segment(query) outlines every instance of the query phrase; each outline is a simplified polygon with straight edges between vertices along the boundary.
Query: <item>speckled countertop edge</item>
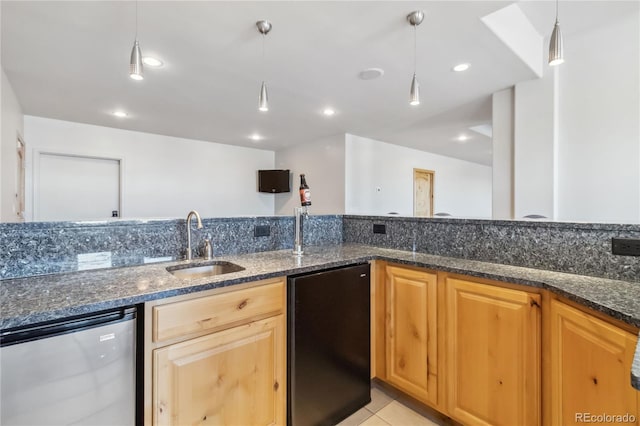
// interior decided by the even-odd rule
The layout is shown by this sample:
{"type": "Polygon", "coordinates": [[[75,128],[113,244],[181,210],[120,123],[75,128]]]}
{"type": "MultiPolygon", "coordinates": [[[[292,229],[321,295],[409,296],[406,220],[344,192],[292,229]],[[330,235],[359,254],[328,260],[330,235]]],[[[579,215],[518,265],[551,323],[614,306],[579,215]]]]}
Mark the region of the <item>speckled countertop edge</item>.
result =
{"type": "MultiPolygon", "coordinates": [[[[182,280],[167,272],[166,267],[184,264],[185,262],[170,262],[131,267],[115,268],[5,280],[0,281],[0,329],[11,328],[174,296],[279,276],[293,275],[377,259],[508,282],[546,289],[640,328],[640,283],[621,281],[469,260],[453,258],[354,244],[308,247],[303,258],[297,258],[288,250],[273,251],[220,257],[214,259],[238,264],[245,267],[243,271],[211,277],[188,280],[182,280]]],[[[632,372],[631,381],[634,387],[640,388],[640,345],[636,351],[632,372]]]]}
{"type": "Polygon", "coordinates": [[[473,224],[477,225],[498,226],[536,227],[543,228],[570,229],[608,230],[621,231],[638,231],[640,228],[640,223],[627,223],[625,224],[589,222],[573,222],[551,221],[543,219],[522,219],[500,220],[485,218],[443,217],[428,217],[430,218],[408,216],[390,215],[379,216],[361,215],[343,215],[343,219],[358,219],[374,221],[387,222],[399,221],[402,222],[421,222],[444,223],[456,225],[466,225],[473,224]]]}
{"type": "MultiPolygon", "coordinates": [[[[152,217],[148,218],[130,218],[126,219],[118,218],[109,218],[104,220],[70,221],[62,221],[40,222],[36,221],[28,222],[12,222],[0,223],[0,229],[12,230],[17,229],[21,230],[28,229],[47,229],[54,228],[58,229],[79,228],[106,227],[131,226],[152,225],[168,225],[174,223],[182,223],[186,222],[185,217],[159,217],[155,218],[152,217]]],[[[257,216],[249,215],[243,216],[213,217],[202,217],[202,222],[232,222],[245,221],[249,222],[257,220],[280,220],[285,221],[293,219],[291,215],[259,215],[257,216]]],[[[314,215],[314,217],[325,218],[339,218],[343,215],[328,214],[326,215],[314,215]]]]}

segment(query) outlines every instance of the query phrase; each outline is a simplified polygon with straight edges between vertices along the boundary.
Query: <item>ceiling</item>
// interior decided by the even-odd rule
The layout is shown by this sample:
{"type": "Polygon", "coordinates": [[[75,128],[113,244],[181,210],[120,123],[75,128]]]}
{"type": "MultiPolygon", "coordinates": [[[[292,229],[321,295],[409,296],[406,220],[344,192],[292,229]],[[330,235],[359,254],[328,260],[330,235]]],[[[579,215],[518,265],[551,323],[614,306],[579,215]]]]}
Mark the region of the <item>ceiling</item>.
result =
{"type": "MultiPolygon", "coordinates": [[[[534,73],[481,22],[480,18],[510,4],[504,1],[442,1],[438,2],[366,1],[299,2],[139,1],[138,37],[143,55],[161,58],[165,65],[160,69],[145,68],[145,80],[136,82],[128,77],[128,62],[135,34],[135,1],[39,1],[6,1],[2,1],[2,64],[25,114],[207,141],[275,150],[345,132],[489,165],[491,161],[491,138],[469,130],[470,126],[491,123],[491,93],[535,77],[534,73]],[[426,11],[425,21],[417,28],[417,73],[421,86],[422,105],[413,108],[407,103],[413,66],[413,30],[404,17],[417,8],[426,11]],[[270,111],[264,114],[257,110],[257,99],[262,79],[268,83],[270,111]],[[269,19],[274,27],[265,39],[266,57],[262,62],[262,39],[254,24],[259,19],[269,19]],[[385,74],[377,80],[359,80],[358,72],[371,67],[383,68],[385,74]],[[462,61],[472,64],[470,70],[457,74],[450,69],[462,61]],[[320,113],[329,105],[338,112],[330,119],[320,113]],[[130,115],[122,120],[111,114],[120,108],[130,115]],[[253,142],[248,135],[260,133],[265,139],[253,142]],[[463,133],[471,138],[462,142],[455,139],[463,133]]],[[[521,7],[541,33],[551,29],[555,11],[552,2],[527,2],[521,7]]],[[[601,8],[583,19],[572,18],[577,28],[602,15],[601,8]]]]}

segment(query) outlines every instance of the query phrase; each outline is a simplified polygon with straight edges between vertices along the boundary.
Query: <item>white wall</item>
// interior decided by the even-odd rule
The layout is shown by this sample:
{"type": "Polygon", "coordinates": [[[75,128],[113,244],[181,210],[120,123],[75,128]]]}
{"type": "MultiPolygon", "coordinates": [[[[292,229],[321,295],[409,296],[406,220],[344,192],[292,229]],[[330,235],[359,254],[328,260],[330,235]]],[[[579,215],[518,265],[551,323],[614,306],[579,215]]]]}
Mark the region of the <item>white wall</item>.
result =
{"type": "Polygon", "coordinates": [[[512,87],[493,94],[492,101],[492,115],[493,119],[492,142],[492,219],[513,219],[513,181],[514,177],[513,162],[514,131],[513,126],[514,102],[514,91],[512,87]]]}
{"type": "Polygon", "coordinates": [[[609,26],[596,28],[584,33],[577,34],[565,42],[565,63],[559,67],[559,153],[558,158],[559,220],[572,220],[622,222],[640,222],[640,12],[623,17],[609,26]]]}
{"type": "Polygon", "coordinates": [[[345,210],[345,135],[341,134],[275,152],[275,164],[277,169],[289,169],[292,174],[291,193],[275,194],[275,215],[293,215],[293,208],[300,205],[300,200],[298,191],[300,183],[300,174],[304,173],[311,192],[312,205],[309,210],[311,214],[344,214],[345,210]]]}
{"type": "MultiPolygon", "coordinates": [[[[565,36],[565,62],[557,67],[546,67],[544,78],[516,84],[515,88],[514,111],[514,211],[516,220],[528,214],[540,214],[557,220],[601,222],[640,223],[640,37],[640,10],[607,24],[565,36]],[[625,40],[611,48],[610,40],[625,40]]],[[[500,185],[495,173],[508,164],[505,158],[498,159],[494,140],[494,183],[500,185]]],[[[508,125],[504,116],[494,116],[494,129],[508,125]]]]}
{"type": "Polygon", "coordinates": [[[345,210],[347,214],[387,214],[394,211],[404,216],[413,216],[413,168],[420,168],[435,171],[434,186],[434,213],[441,212],[449,213],[455,217],[491,218],[491,167],[352,135],[346,134],[346,143],[345,210]]]}
{"type": "MultiPolygon", "coordinates": [[[[17,222],[22,220],[18,215],[18,208],[15,195],[18,189],[18,171],[17,138],[24,135],[23,128],[24,125],[22,109],[19,103],[12,87],[3,69],[1,72],[1,101],[0,162],[0,222],[17,222]]],[[[26,146],[29,146],[27,141],[25,141],[26,146]]]]}
{"type": "Polygon", "coordinates": [[[543,78],[520,83],[515,86],[514,123],[514,219],[520,219],[527,215],[534,214],[545,216],[550,219],[554,219],[555,182],[554,173],[554,151],[555,147],[554,130],[554,83],[553,72],[548,68],[543,78]]]}
{"type": "Polygon", "coordinates": [[[269,151],[104,127],[30,116],[25,116],[25,136],[28,144],[27,175],[27,211],[32,212],[32,197],[33,157],[40,151],[117,158],[124,159],[123,217],[185,217],[189,211],[195,209],[204,217],[247,215],[272,215],[274,210],[273,194],[257,193],[257,169],[272,169],[274,165],[274,151],[269,151]]]}

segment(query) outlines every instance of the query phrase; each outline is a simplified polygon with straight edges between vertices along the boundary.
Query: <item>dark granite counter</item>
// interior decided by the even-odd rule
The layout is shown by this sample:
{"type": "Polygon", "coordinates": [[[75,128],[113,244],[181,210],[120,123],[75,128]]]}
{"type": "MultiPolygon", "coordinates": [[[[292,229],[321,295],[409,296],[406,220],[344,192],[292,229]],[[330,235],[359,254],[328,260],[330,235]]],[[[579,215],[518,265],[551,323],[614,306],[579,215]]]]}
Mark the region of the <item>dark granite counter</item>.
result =
{"type": "MultiPolygon", "coordinates": [[[[288,250],[271,251],[237,255],[220,256],[214,259],[235,263],[244,267],[243,271],[210,277],[187,280],[178,279],[168,272],[165,268],[187,262],[172,262],[13,279],[0,280],[0,328],[5,329],[163,298],[273,277],[303,273],[377,259],[525,285],[546,289],[640,328],[640,283],[592,277],[470,260],[446,257],[354,244],[308,247],[300,260],[288,250]]],[[[632,384],[640,389],[640,349],[638,349],[632,371],[632,384]]]]}

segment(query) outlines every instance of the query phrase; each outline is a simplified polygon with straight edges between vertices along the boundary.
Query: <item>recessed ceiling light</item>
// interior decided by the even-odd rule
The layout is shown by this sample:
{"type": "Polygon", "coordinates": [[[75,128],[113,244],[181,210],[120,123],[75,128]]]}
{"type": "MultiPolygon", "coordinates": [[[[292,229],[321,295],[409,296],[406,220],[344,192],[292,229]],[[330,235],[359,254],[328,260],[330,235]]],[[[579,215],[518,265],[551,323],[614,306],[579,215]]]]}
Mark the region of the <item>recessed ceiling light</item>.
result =
{"type": "Polygon", "coordinates": [[[455,140],[459,142],[465,142],[469,140],[471,138],[468,135],[462,134],[460,135],[453,140],[455,140]]]}
{"type": "Polygon", "coordinates": [[[453,67],[453,71],[458,72],[460,72],[468,70],[470,68],[470,64],[468,63],[462,63],[453,67]]]}
{"type": "Polygon", "coordinates": [[[384,70],[380,68],[369,68],[362,71],[358,74],[359,78],[363,80],[370,80],[378,78],[384,75],[384,70]]]}
{"type": "Polygon", "coordinates": [[[251,135],[250,134],[249,138],[254,141],[259,141],[263,139],[264,138],[260,135],[256,133],[255,133],[251,135]]]}
{"type": "Polygon", "coordinates": [[[142,62],[146,65],[151,67],[158,68],[163,66],[163,62],[162,61],[158,59],[153,57],[152,57],[147,56],[143,57],[142,62]]]}
{"type": "Polygon", "coordinates": [[[323,114],[326,116],[331,116],[335,115],[336,111],[334,109],[330,108],[326,108],[323,110],[323,114]]]}
{"type": "Polygon", "coordinates": [[[120,110],[113,112],[113,115],[120,118],[124,118],[128,116],[129,115],[125,112],[120,110]]]}

